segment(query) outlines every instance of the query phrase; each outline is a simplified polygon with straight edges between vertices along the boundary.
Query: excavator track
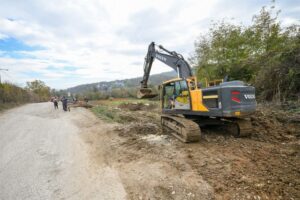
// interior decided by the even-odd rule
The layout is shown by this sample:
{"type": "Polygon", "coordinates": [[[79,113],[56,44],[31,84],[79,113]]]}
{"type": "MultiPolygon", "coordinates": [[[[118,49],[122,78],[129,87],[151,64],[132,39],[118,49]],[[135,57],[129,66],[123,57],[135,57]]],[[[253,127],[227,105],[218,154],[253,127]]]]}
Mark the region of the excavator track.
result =
{"type": "Polygon", "coordinates": [[[252,135],[253,129],[252,124],[250,119],[246,119],[247,118],[243,119],[236,119],[228,122],[230,123],[226,125],[230,126],[229,127],[229,130],[232,132],[235,137],[247,137],[252,135]]]}
{"type": "Polygon", "coordinates": [[[250,119],[239,119],[236,121],[235,122],[238,126],[238,135],[236,136],[240,137],[244,137],[251,136],[251,135],[253,131],[253,129],[252,124],[250,119]]]}
{"type": "Polygon", "coordinates": [[[182,117],[169,115],[162,115],[161,118],[161,122],[163,129],[171,130],[170,131],[170,133],[174,136],[181,141],[186,143],[199,141],[201,137],[201,130],[198,124],[191,120],[182,117]]]}

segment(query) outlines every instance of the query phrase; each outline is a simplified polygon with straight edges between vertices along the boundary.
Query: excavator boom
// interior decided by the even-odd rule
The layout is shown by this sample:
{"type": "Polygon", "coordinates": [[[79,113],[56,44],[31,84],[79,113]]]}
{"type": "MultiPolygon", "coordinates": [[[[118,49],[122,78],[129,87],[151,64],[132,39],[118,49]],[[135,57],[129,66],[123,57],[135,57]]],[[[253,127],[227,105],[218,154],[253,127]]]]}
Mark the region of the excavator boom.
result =
{"type": "Polygon", "coordinates": [[[184,59],[182,55],[177,53],[174,51],[170,51],[164,48],[163,46],[159,45],[158,48],[166,53],[161,53],[155,48],[156,46],[154,42],[151,42],[148,48],[148,51],[145,58],[144,65],[144,72],[143,79],[141,82],[141,87],[138,91],[137,96],[139,98],[152,98],[157,96],[157,94],[153,93],[151,89],[151,88],[148,87],[148,80],[150,76],[150,72],[154,61],[156,58],[173,69],[178,73],[178,77],[183,78],[187,78],[192,76],[192,72],[191,68],[187,62],[184,59]]]}

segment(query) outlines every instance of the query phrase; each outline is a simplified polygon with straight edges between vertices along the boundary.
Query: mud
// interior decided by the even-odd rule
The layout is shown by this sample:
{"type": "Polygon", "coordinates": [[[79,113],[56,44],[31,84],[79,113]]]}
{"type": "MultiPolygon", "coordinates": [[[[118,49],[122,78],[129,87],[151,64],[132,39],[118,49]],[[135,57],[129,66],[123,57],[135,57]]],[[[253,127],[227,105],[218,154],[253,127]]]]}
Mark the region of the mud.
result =
{"type": "Polygon", "coordinates": [[[112,128],[111,135],[113,146],[108,157],[118,159],[118,166],[131,165],[128,178],[124,173],[123,178],[130,182],[127,188],[129,192],[129,199],[205,199],[300,199],[300,143],[299,138],[300,134],[299,113],[291,113],[280,109],[276,110],[260,105],[257,112],[251,119],[254,129],[251,137],[245,138],[236,138],[227,133],[223,127],[210,127],[202,128],[202,137],[200,143],[184,144],[161,131],[158,110],[154,109],[151,114],[140,105],[132,110],[132,105],[118,107],[121,113],[125,113],[134,119],[129,123],[117,124],[112,128]],[[204,184],[207,190],[202,191],[198,184],[204,184]],[[155,174],[160,170],[164,169],[164,173],[155,174]],[[132,182],[132,176],[138,179],[132,182]],[[145,188],[145,183],[150,188],[145,188]],[[152,182],[153,177],[157,180],[152,182]],[[203,197],[204,192],[207,195],[203,197]]]}

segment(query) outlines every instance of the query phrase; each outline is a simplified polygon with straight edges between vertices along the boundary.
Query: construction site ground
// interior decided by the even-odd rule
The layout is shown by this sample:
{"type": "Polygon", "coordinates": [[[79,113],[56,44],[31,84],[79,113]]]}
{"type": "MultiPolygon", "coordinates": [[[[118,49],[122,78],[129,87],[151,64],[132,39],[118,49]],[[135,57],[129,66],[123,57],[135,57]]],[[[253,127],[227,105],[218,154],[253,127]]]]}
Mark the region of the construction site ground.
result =
{"type": "Polygon", "coordinates": [[[251,118],[254,129],[251,137],[245,138],[235,138],[228,133],[225,127],[208,127],[202,128],[201,142],[185,144],[179,141],[167,133],[162,132],[160,125],[160,114],[158,102],[117,99],[91,102],[94,107],[90,109],[79,107],[71,108],[71,112],[55,111],[51,103],[30,104],[4,112],[0,116],[0,199],[179,199],[300,199],[300,127],[299,106],[276,107],[265,105],[259,106],[257,111],[251,118]]]}
{"type": "MultiPolygon", "coordinates": [[[[112,144],[108,141],[108,148],[111,149],[108,154],[109,160],[113,161],[118,160],[117,166],[131,165],[133,171],[127,173],[136,176],[132,183],[132,187],[128,188],[129,196],[133,199],[140,197],[158,199],[300,199],[300,193],[300,114],[297,105],[287,107],[268,105],[259,105],[257,111],[251,118],[254,129],[251,137],[245,138],[235,138],[226,131],[226,127],[203,127],[201,142],[185,144],[166,133],[162,132],[160,125],[160,111],[158,102],[115,99],[117,100],[95,102],[93,110],[99,117],[108,122],[117,121],[118,125],[113,123],[110,135],[112,144]],[[140,188],[137,193],[134,189],[140,188]]],[[[98,135],[99,139],[93,141],[100,141],[102,136],[98,135]]]]}

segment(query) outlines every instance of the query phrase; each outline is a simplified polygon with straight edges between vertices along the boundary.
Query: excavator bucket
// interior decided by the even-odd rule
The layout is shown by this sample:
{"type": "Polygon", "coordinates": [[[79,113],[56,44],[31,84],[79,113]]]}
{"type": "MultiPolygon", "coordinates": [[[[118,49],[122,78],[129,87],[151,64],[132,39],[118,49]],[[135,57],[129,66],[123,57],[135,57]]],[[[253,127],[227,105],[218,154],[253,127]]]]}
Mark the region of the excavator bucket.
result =
{"type": "Polygon", "coordinates": [[[148,88],[140,88],[139,90],[138,88],[137,94],[137,98],[142,99],[149,98],[153,98],[159,95],[154,93],[153,94],[152,89],[148,88]]]}

